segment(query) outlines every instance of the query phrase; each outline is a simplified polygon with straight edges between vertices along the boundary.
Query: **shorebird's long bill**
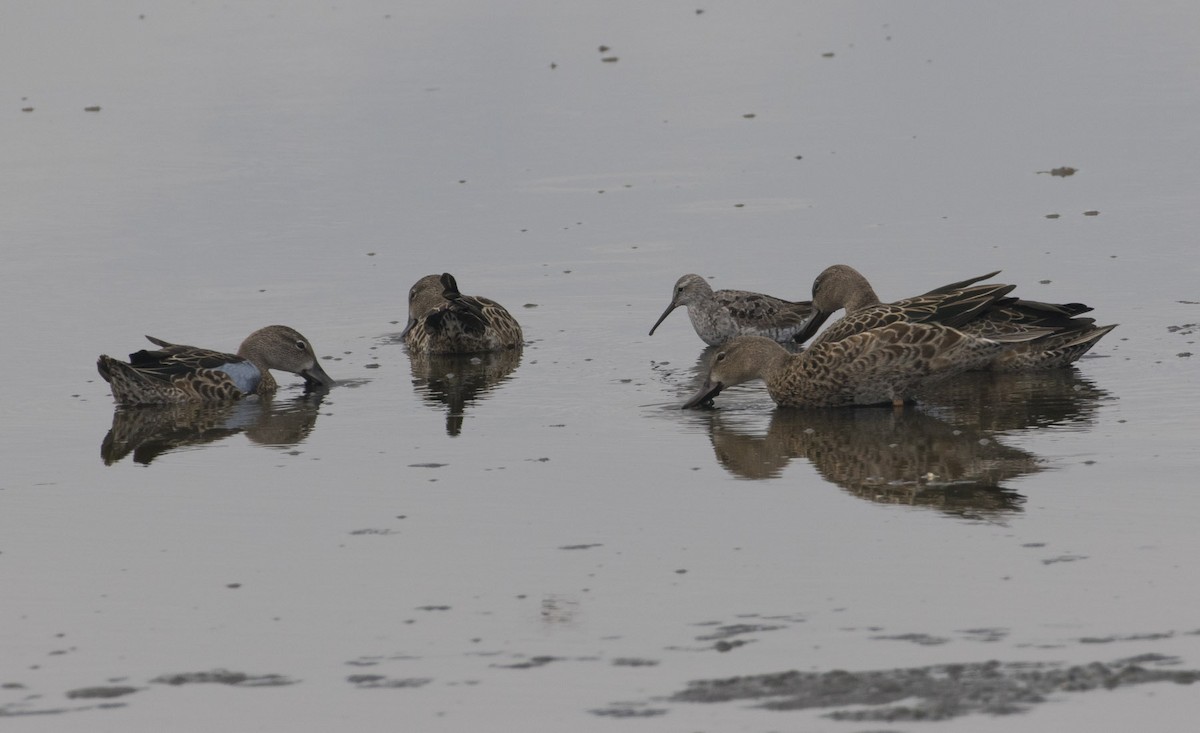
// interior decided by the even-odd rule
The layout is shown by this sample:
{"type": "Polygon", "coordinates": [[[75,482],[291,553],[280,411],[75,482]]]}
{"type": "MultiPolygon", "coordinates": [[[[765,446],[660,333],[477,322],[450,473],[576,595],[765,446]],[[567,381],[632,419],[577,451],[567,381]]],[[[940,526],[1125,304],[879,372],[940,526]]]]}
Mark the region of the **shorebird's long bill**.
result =
{"type": "Polygon", "coordinates": [[[804,322],[800,329],[793,338],[793,342],[802,343],[814,336],[819,329],[831,314],[814,309],[804,322]]]}
{"type": "Polygon", "coordinates": [[[649,331],[649,335],[653,335],[656,329],[675,308],[678,307],[678,303],[673,301],[661,315],[649,331]]]}
{"type": "Polygon", "coordinates": [[[318,387],[330,387],[334,385],[334,381],[323,369],[319,363],[314,362],[313,366],[299,373],[305,379],[306,387],[310,389],[318,387]]]}
{"type": "Polygon", "coordinates": [[[698,391],[681,406],[681,409],[688,409],[698,407],[709,407],[713,406],[713,400],[720,393],[725,385],[721,382],[713,382],[710,377],[704,383],[698,391]]]}

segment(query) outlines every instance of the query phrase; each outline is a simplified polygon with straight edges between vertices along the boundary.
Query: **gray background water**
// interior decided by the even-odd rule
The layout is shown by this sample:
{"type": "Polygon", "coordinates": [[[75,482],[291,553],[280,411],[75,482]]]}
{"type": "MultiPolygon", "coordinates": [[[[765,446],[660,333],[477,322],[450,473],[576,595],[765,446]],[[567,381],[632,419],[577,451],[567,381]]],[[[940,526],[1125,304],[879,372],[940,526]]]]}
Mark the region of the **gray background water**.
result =
{"type": "MultiPolygon", "coordinates": [[[[693,680],[782,671],[870,670],[989,660],[1083,664],[1160,653],[1181,669],[1200,669],[1196,459],[1198,267],[1200,6],[1185,2],[660,3],[530,1],[498,3],[6,3],[0,14],[0,226],[5,324],[0,537],[0,711],[20,730],[311,730],[387,726],[413,730],[921,730],[929,725],[837,722],[822,713],[664,700],[693,680]],[[1065,381],[969,385],[872,450],[955,426],[942,451],[991,441],[992,490],[848,489],[803,436],[832,434],[835,450],[870,432],[780,417],[759,387],[730,392],[716,413],[678,413],[702,346],[680,311],[647,337],[679,274],[701,272],[715,284],[802,299],[819,270],[838,261],[858,266],[889,299],[995,269],[1025,297],[1090,303],[1100,323],[1121,323],[1065,381]],[[93,360],[142,348],[141,334],[231,350],[254,328],[279,321],[305,333],[340,384],[314,409],[291,376],[270,410],[251,408],[225,437],[106,467],[99,450],[115,416],[93,360]],[[445,410],[396,342],[412,281],[443,270],[514,310],[530,339],[517,368],[469,402],[453,437],[445,410]],[[286,677],[281,686],[164,685],[153,678],[217,670],[286,677]],[[980,424],[1001,403],[1026,404],[1032,414],[980,424]],[[119,698],[67,697],[81,688],[137,687],[119,698]],[[1040,173],[1060,165],[1080,169],[1069,179],[1040,173]]],[[[1165,683],[1059,695],[1017,717],[975,713],[954,722],[956,731],[1181,729],[1200,713],[1195,687],[1165,683]]]]}

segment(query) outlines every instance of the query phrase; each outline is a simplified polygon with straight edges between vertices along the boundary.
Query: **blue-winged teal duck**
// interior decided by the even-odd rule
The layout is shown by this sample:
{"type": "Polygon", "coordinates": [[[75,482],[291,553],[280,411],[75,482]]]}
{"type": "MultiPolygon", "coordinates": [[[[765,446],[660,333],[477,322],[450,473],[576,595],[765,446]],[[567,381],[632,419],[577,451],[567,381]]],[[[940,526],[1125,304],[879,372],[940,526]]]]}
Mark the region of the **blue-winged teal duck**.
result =
{"type": "Polygon", "coordinates": [[[1027,333],[1005,335],[990,339],[973,336],[947,326],[898,322],[856,334],[839,341],[816,344],[795,355],[769,339],[751,336],[735,338],[714,354],[703,386],[682,407],[687,408],[709,403],[725,388],[759,378],[763,379],[773,400],[780,406],[805,408],[887,404],[901,405],[929,384],[967,370],[979,368],[1016,344],[1042,337],[1051,331],[1030,329],[1027,333]]]}
{"type": "Polygon", "coordinates": [[[832,313],[844,307],[846,316],[832,324],[814,340],[813,344],[842,340],[852,334],[896,322],[937,323],[954,327],[973,335],[987,337],[1049,329],[1053,334],[1007,351],[983,367],[1000,371],[1025,371],[1065,366],[1076,360],[1116,326],[1096,326],[1093,318],[1078,318],[1092,308],[1080,303],[1053,304],[1019,299],[1008,295],[1016,286],[1000,284],[975,285],[980,281],[995,276],[997,272],[946,285],[921,295],[889,303],[882,303],[865,277],[848,265],[834,265],[822,272],[813,283],[813,315],[800,336],[809,338],[832,313]]]}
{"type": "Polygon", "coordinates": [[[685,306],[695,331],[704,342],[712,346],[720,345],[737,336],[750,335],[762,336],[781,343],[803,341],[796,337],[812,314],[812,305],[809,301],[793,302],[758,293],[739,290],[713,290],[705,279],[695,274],[686,274],[676,282],[670,304],[650,330],[650,336],[676,307],[685,306]]]}
{"type": "Polygon", "coordinates": [[[408,322],[401,336],[412,351],[441,354],[488,352],[519,347],[523,344],[523,332],[515,318],[501,305],[487,298],[462,294],[453,276],[448,273],[440,275],[427,275],[416,282],[410,290],[408,322]]]}
{"type": "Polygon", "coordinates": [[[235,354],[170,343],[147,335],[150,341],[161,348],[154,350],[141,350],[131,354],[127,363],[102,354],[97,361],[98,372],[110,384],[115,401],[126,405],[221,401],[238,399],[250,394],[265,395],[274,392],[278,385],[268,370],[275,369],[301,375],[308,386],[331,386],[333,382],[320,365],[309,341],[294,329],[279,324],[256,330],[244,340],[235,354]]]}

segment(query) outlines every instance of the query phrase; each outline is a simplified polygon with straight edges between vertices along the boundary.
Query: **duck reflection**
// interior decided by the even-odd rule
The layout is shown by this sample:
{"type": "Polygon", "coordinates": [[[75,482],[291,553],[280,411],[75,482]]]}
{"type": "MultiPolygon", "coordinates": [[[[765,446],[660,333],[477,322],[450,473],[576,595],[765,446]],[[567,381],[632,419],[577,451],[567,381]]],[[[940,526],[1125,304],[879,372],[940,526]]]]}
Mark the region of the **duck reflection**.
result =
{"type": "Polygon", "coordinates": [[[956,516],[983,517],[1020,511],[1025,497],[1001,485],[1006,481],[1040,470],[1039,460],[1028,452],[999,443],[978,429],[958,427],[917,409],[851,408],[847,409],[773,410],[766,435],[734,425],[736,418],[726,418],[718,411],[707,414],[714,451],[720,464],[739,478],[762,479],[779,476],[792,458],[806,458],[824,479],[859,497],[878,502],[928,506],[956,516]]]}
{"type": "Polygon", "coordinates": [[[453,437],[461,433],[467,405],[485,397],[498,385],[507,380],[519,365],[523,349],[518,347],[509,350],[472,354],[448,354],[410,353],[412,371],[416,392],[433,407],[447,407],[446,432],[453,437]]]}
{"type": "Polygon", "coordinates": [[[294,399],[262,398],[219,403],[194,403],[119,407],[114,411],[112,427],[102,441],[101,456],[106,465],[113,465],[132,453],[134,462],[147,465],[161,455],[178,449],[214,443],[242,432],[257,445],[282,448],[293,446],[306,439],[315,425],[319,406],[328,391],[319,388],[294,399]]]}
{"type": "Polygon", "coordinates": [[[985,432],[1008,432],[1032,428],[1063,427],[1083,428],[1094,424],[1101,404],[1116,398],[1073,368],[1025,373],[969,372],[937,385],[922,395],[922,403],[957,425],[970,425],[985,432]]]}

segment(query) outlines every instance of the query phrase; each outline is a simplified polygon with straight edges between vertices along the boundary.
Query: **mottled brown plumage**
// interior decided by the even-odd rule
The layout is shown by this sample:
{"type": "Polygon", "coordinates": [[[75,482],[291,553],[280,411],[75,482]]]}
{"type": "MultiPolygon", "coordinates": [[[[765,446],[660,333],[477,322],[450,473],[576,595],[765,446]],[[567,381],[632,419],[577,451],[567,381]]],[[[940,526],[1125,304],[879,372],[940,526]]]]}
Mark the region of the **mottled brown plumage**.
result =
{"type": "Polygon", "coordinates": [[[709,345],[720,345],[737,336],[754,335],[766,337],[781,343],[803,341],[795,338],[813,312],[809,301],[793,302],[754,292],[738,290],[713,290],[704,278],[695,274],[686,274],[676,282],[670,304],[650,330],[650,336],[676,307],[685,306],[696,333],[709,345]]]}
{"type": "Polygon", "coordinates": [[[810,337],[833,312],[845,308],[845,317],[831,324],[811,344],[839,341],[853,334],[895,322],[934,323],[951,326],[969,334],[988,338],[1049,330],[1055,335],[1031,341],[1022,347],[1008,350],[982,367],[1003,371],[1032,370],[1064,366],[1076,360],[1116,325],[1096,327],[1093,319],[1076,317],[1092,309],[1081,303],[1052,304],[1020,299],[1008,295],[1016,286],[1000,284],[975,285],[980,281],[995,276],[997,272],[946,285],[924,294],[889,303],[882,303],[865,277],[849,266],[836,264],[822,272],[813,283],[814,314],[801,335],[810,337]]]}
{"type": "Polygon", "coordinates": [[[975,337],[949,327],[933,324],[893,323],[836,341],[817,344],[798,354],[791,354],[773,341],[759,337],[738,337],[714,354],[705,383],[682,407],[691,407],[712,401],[722,389],[759,378],[763,379],[773,400],[782,407],[828,407],[854,405],[900,404],[913,398],[924,386],[966,370],[980,368],[1014,344],[1039,338],[1050,331],[1001,336],[991,340],[975,337]]]}
{"type": "Polygon", "coordinates": [[[320,365],[310,343],[300,334],[290,327],[275,325],[259,329],[245,339],[235,354],[171,343],[147,335],[161,349],[133,352],[127,363],[102,354],[97,361],[98,372],[111,386],[115,401],[125,405],[212,402],[237,399],[249,394],[271,394],[278,387],[269,370],[274,369],[291,372],[303,377],[309,386],[331,386],[333,382],[320,365]]]}
{"type": "Polygon", "coordinates": [[[515,319],[504,307],[492,300],[478,296],[468,296],[461,293],[453,276],[447,273],[422,277],[410,288],[408,322],[401,336],[412,351],[441,354],[488,352],[520,347],[523,343],[522,329],[515,319]]]}

